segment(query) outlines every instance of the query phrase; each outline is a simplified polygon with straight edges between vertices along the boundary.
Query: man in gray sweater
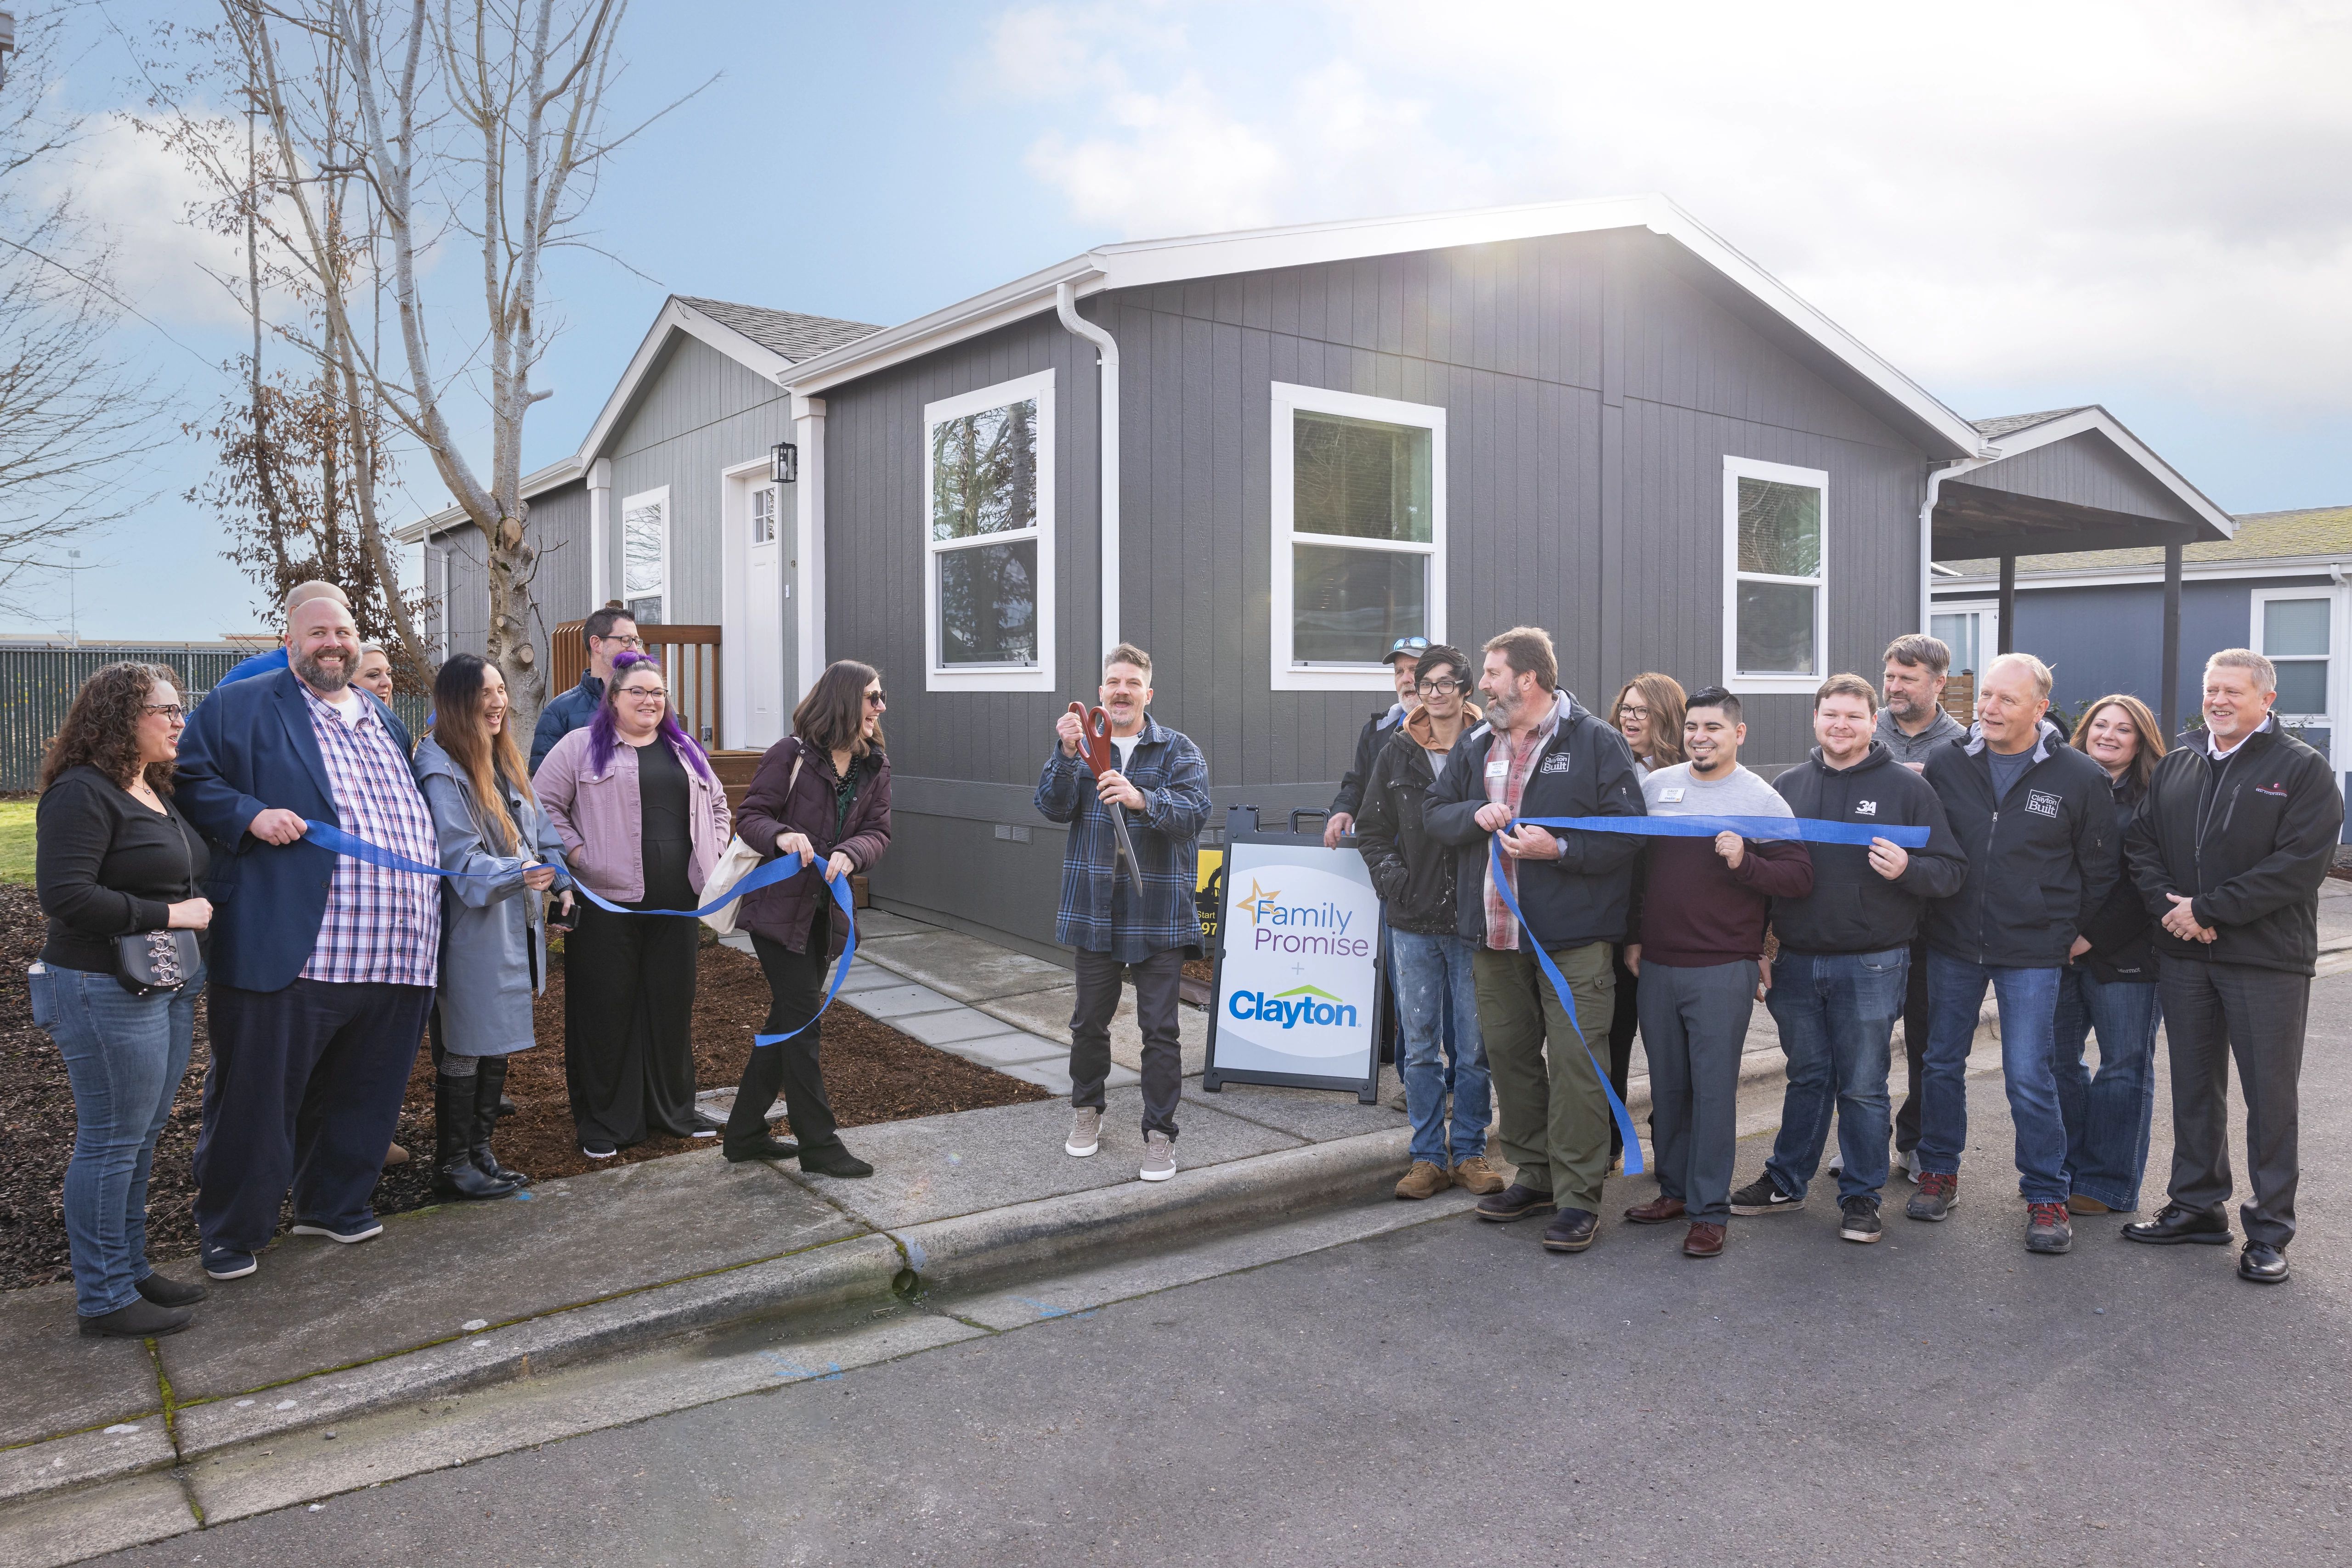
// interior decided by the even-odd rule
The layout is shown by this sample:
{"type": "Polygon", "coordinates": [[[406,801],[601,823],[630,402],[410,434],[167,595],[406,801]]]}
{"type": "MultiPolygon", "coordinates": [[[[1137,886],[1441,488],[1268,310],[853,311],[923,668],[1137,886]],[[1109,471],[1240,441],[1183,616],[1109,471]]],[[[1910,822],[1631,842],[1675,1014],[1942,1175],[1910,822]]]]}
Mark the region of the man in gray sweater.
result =
{"type": "MultiPolygon", "coordinates": [[[[1914,632],[1895,639],[1885,651],[1883,682],[1884,700],[1873,736],[1888,748],[1895,760],[1919,774],[1930,751],[1968,736],[1967,727],[1956,721],[1941,706],[1951,656],[1948,645],[1933,636],[1914,632]]],[[[1916,1175],[1912,1155],[1920,1138],[1924,1052],[1928,1029],[1926,946],[1923,936],[1912,945],[1903,1017],[1907,1076],[1906,1100],[1895,1120],[1895,1166],[1916,1175]]]]}

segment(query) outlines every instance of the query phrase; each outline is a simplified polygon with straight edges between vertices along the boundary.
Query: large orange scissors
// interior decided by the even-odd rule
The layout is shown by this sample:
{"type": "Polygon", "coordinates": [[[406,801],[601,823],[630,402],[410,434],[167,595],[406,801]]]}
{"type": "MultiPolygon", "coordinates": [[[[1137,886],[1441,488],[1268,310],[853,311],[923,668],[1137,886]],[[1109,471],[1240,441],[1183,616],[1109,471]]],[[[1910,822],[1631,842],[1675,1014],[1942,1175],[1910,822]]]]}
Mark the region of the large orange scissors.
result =
{"type": "MultiPolygon", "coordinates": [[[[1078,717],[1082,732],[1081,753],[1094,777],[1098,780],[1105,772],[1117,768],[1118,758],[1111,737],[1111,720],[1104,708],[1073,701],[1068,713],[1078,717]]],[[[1139,867],[1128,829],[1124,808],[1106,802],[1119,854],[1129,867],[1131,878],[1139,882],[1139,867]]]]}

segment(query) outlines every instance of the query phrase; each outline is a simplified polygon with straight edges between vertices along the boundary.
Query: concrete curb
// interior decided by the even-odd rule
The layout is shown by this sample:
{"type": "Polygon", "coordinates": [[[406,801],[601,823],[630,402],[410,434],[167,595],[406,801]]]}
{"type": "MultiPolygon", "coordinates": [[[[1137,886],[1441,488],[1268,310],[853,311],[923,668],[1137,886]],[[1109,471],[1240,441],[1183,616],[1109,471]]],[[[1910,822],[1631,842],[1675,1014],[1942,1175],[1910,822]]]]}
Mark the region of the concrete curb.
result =
{"type": "Polygon", "coordinates": [[[1090,1260],[1107,1249],[1175,1238],[1194,1240],[1213,1230],[1228,1230],[1381,1196],[1391,1189],[1408,1159],[1410,1128],[1396,1128],[1201,1167],[1160,1183],[1130,1182],[919,1224],[891,1232],[925,1289],[959,1285],[1025,1269],[1090,1260]]]}

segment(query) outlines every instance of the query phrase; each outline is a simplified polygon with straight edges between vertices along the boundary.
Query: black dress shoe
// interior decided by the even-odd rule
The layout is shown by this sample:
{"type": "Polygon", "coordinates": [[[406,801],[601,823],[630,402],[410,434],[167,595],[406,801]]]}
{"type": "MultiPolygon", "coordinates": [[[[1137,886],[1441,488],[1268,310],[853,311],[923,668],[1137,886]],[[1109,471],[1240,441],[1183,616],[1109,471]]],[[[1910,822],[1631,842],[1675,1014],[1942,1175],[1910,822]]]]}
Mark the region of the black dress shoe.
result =
{"type": "Polygon", "coordinates": [[[856,1156],[840,1144],[822,1146],[800,1148],[798,1158],[803,1171],[846,1178],[866,1177],[873,1174],[873,1166],[856,1156]]]}
{"type": "Polygon", "coordinates": [[[173,1308],[162,1306],[142,1298],[108,1313],[79,1318],[79,1331],[83,1337],[145,1338],[171,1334],[184,1329],[193,1318],[191,1310],[184,1307],[173,1308]]]}
{"type": "Polygon", "coordinates": [[[1573,1207],[1559,1208],[1543,1233],[1542,1244],[1547,1249],[1560,1252],[1579,1252],[1590,1247],[1596,1239],[1598,1218],[1593,1212],[1573,1207]]]}
{"type": "Polygon", "coordinates": [[[2221,1209],[2199,1209],[2170,1202],[2153,1219],[2127,1224],[2121,1232],[2126,1239],[2150,1244],[2166,1245],[2187,1243],[2225,1246],[2232,1238],[2226,1214],[2221,1209]]]}
{"type": "Polygon", "coordinates": [[[1533,1189],[1514,1182],[1503,1191],[1482,1198],[1474,1208],[1480,1219],[1496,1222],[1507,1222],[1529,1216],[1549,1214],[1555,1209],[1551,1192],[1533,1189]]]}
{"type": "Polygon", "coordinates": [[[180,1282],[156,1272],[137,1281],[136,1289],[143,1299],[161,1307],[176,1308],[190,1306],[207,1298],[209,1289],[200,1282],[180,1282]]]}
{"type": "Polygon", "coordinates": [[[2237,1270],[2240,1277],[2250,1281],[2269,1284],[2284,1282],[2289,1278],[2289,1267],[2284,1250],[2268,1243],[2250,1240],[2244,1247],[2237,1270]]]}
{"type": "Polygon", "coordinates": [[[725,1158],[732,1164],[756,1160],[790,1159],[796,1157],[802,1153],[798,1143],[765,1135],[757,1142],[744,1145],[728,1145],[722,1151],[725,1158]]]}

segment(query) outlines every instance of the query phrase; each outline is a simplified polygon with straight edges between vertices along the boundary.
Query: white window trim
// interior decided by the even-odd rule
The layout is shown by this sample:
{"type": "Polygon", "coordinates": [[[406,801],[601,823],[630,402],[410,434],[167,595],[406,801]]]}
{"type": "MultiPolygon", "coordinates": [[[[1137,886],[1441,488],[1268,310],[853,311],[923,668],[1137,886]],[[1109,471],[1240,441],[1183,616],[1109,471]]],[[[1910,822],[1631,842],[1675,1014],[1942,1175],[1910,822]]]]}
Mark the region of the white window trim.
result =
{"type": "MultiPolygon", "coordinates": [[[[1992,659],[1999,656],[2000,602],[1997,598],[1930,601],[1931,629],[1933,616],[1974,612],[1981,617],[1979,627],[1979,663],[1975,668],[1979,676],[1992,659]]],[[[1956,675],[1960,672],[1957,666],[1948,674],[1956,675]]]]}
{"type": "MultiPolygon", "coordinates": [[[[1284,691],[1368,691],[1394,693],[1393,671],[1385,662],[1357,665],[1305,665],[1294,660],[1294,547],[1302,538],[1295,531],[1294,413],[1305,411],[1429,430],[1432,437],[1432,539],[1428,545],[1353,539],[1342,541],[1346,547],[1423,555],[1429,559],[1427,636],[1432,643],[1445,642],[1447,595],[1447,413],[1446,408],[1276,382],[1271,384],[1271,689],[1284,691]]],[[[1309,542],[1331,543],[1328,536],[1303,535],[1309,542]]]]}
{"type": "MultiPolygon", "coordinates": [[[[2269,654],[2263,645],[2263,630],[2266,605],[2276,601],[2322,600],[2329,605],[2328,651],[2325,657],[2329,664],[2327,692],[2330,712],[2309,714],[2273,709],[2284,723],[2330,727],[2332,747],[2335,711],[2339,698],[2345,615],[2342,594],[2328,585],[2251,590],[2248,637],[2244,645],[2279,662],[2281,656],[2269,654]]],[[[2285,655],[2286,663],[2309,663],[2319,655],[2285,655]]]]}
{"type": "Polygon", "coordinates": [[[1055,468],[1054,371],[1050,369],[926,404],[923,410],[921,488],[918,498],[919,537],[921,540],[927,691],[1053,692],[1056,689],[1055,542],[1055,468]],[[1020,532],[980,536],[970,541],[935,541],[932,536],[933,434],[940,423],[1030,399],[1036,402],[1036,524],[1033,534],[1020,532]],[[946,668],[941,665],[938,617],[937,557],[945,550],[1014,541],[1034,536],[1037,546],[1036,604],[1038,662],[1034,667],[946,668]]]}
{"type": "Polygon", "coordinates": [[[1827,566],[1830,559],[1831,505],[1828,472],[1727,455],[1724,459],[1723,493],[1724,574],[1723,579],[1723,685],[1734,694],[1812,694],[1827,675],[1828,599],[1827,566]],[[1740,572],[1738,557],[1738,481],[1744,477],[1816,488],[1821,496],[1820,574],[1813,579],[1740,572]],[[1815,671],[1799,674],[1744,674],[1738,670],[1738,584],[1742,580],[1813,587],[1815,671]]]}
{"type": "Polygon", "coordinates": [[[625,603],[634,597],[628,589],[627,520],[630,513],[645,506],[658,505],[661,517],[661,587],[658,594],[663,602],[663,620],[656,624],[678,624],[672,560],[673,516],[670,504],[670,486],[667,485],[624,497],[614,517],[619,547],[617,591],[614,596],[625,603]]]}

